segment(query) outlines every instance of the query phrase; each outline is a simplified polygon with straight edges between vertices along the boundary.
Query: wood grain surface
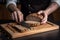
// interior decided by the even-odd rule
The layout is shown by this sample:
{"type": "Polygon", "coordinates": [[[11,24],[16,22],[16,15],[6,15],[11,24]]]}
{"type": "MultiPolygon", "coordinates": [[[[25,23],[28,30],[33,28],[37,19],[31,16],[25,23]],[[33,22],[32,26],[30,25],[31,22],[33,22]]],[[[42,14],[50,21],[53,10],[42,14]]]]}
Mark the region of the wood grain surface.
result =
{"type": "MultiPolygon", "coordinates": [[[[6,31],[12,36],[12,38],[18,38],[18,37],[28,36],[29,35],[37,34],[38,33],[48,32],[48,31],[56,30],[59,29],[59,26],[50,22],[47,22],[46,24],[43,25],[39,25],[37,27],[31,27],[31,29],[28,29],[20,25],[14,23],[9,23],[9,26],[8,23],[5,24],[1,24],[1,27],[6,31]],[[15,29],[15,28],[12,27],[16,27],[18,30],[15,29]],[[10,25],[12,25],[11,27],[10,25]],[[20,30],[20,32],[18,30],[20,30]],[[8,25],[8,26],[7,25],[8,25]],[[22,31],[22,32],[21,31],[22,31]]],[[[26,21],[26,23],[29,23],[30,21],[26,21]]]]}

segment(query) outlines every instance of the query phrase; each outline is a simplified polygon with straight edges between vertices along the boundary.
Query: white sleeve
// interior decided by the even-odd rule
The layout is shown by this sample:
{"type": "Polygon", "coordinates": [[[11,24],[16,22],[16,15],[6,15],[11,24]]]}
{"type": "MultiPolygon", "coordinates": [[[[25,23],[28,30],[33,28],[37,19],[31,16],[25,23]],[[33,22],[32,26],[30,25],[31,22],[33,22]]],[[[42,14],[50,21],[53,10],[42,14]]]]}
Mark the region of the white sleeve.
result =
{"type": "Polygon", "coordinates": [[[16,7],[16,4],[17,0],[7,0],[6,8],[9,4],[14,4],[16,7]]]}
{"type": "Polygon", "coordinates": [[[60,7],[60,0],[52,0],[52,2],[56,2],[60,7]]]}

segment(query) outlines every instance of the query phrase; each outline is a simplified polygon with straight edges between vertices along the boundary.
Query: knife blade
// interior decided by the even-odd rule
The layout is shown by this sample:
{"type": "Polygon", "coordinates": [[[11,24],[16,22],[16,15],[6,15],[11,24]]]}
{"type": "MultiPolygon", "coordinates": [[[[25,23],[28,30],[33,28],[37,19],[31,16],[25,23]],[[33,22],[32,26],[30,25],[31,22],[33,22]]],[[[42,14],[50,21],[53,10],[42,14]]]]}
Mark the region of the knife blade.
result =
{"type": "Polygon", "coordinates": [[[27,23],[24,21],[23,21],[19,23],[18,24],[31,30],[31,26],[27,23]]]}

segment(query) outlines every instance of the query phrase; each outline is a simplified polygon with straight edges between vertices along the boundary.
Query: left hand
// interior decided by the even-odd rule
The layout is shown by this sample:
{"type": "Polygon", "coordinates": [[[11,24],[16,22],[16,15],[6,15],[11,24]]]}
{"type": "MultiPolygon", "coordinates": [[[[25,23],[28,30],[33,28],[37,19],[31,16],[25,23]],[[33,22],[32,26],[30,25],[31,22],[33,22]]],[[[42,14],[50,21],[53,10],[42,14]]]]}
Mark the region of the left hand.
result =
{"type": "Polygon", "coordinates": [[[45,24],[47,22],[48,16],[46,12],[42,10],[38,12],[39,15],[44,14],[42,15],[43,17],[43,18],[41,22],[41,24],[45,24]]]}

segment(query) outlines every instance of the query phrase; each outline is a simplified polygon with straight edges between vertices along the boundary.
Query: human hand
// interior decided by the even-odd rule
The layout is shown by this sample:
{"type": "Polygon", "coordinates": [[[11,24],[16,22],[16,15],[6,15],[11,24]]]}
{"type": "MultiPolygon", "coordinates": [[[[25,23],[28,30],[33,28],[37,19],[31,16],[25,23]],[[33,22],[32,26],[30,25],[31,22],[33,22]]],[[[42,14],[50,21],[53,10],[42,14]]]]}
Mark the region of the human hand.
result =
{"type": "Polygon", "coordinates": [[[41,20],[41,24],[45,24],[47,22],[48,16],[46,12],[42,10],[38,12],[38,14],[43,16],[43,19],[41,20]]]}
{"type": "Polygon", "coordinates": [[[16,21],[16,22],[20,22],[23,21],[23,15],[21,11],[19,10],[17,10],[13,12],[12,15],[12,19],[16,21]]]}

